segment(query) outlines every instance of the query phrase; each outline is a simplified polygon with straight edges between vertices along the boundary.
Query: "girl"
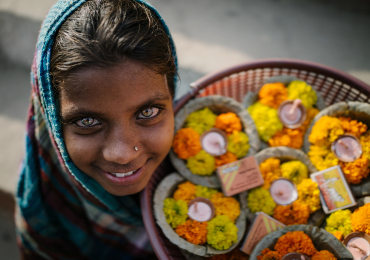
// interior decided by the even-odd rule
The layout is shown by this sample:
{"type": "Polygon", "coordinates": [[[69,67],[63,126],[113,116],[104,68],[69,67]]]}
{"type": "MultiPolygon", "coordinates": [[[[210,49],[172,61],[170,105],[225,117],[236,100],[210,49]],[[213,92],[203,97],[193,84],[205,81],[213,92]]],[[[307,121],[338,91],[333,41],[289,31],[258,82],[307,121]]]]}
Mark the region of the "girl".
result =
{"type": "Polygon", "coordinates": [[[153,172],[169,151],[173,139],[174,121],[172,104],[175,84],[176,60],[174,45],[166,25],[155,9],[143,0],[60,0],[50,11],[44,22],[38,39],[36,56],[32,69],[32,94],[27,127],[26,153],[22,166],[17,195],[16,226],[22,259],[155,259],[143,225],[138,195],[148,182],[153,172]]]}

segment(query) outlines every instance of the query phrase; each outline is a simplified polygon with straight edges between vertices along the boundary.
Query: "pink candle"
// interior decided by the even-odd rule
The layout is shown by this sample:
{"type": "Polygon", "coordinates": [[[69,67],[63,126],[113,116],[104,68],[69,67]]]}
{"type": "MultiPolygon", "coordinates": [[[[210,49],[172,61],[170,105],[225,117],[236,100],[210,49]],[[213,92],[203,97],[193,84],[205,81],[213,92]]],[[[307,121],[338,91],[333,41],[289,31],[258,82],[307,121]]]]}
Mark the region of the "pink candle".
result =
{"type": "Polygon", "coordinates": [[[303,124],[306,118],[306,110],[302,104],[302,103],[300,99],[295,99],[294,101],[290,100],[282,102],[278,110],[278,115],[280,119],[280,120],[285,127],[292,128],[297,128],[303,124]]]}
{"type": "Polygon", "coordinates": [[[289,180],[284,178],[280,178],[272,182],[270,189],[270,193],[272,197],[277,204],[284,205],[288,205],[294,202],[298,197],[298,193],[295,185],[289,180]]]}
{"type": "Polygon", "coordinates": [[[354,136],[349,134],[339,136],[332,144],[331,148],[336,157],[340,160],[344,162],[350,162],[354,161],[359,158],[362,154],[362,146],[358,139],[354,136]]]}
{"type": "Polygon", "coordinates": [[[300,253],[292,252],[293,253],[289,253],[285,255],[280,259],[282,260],[310,260],[310,258],[309,257],[305,255],[300,253]]]}
{"type": "Polygon", "coordinates": [[[354,237],[348,241],[347,246],[348,250],[350,251],[354,258],[354,260],[365,260],[370,254],[370,244],[365,238],[359,237],[354,237]]]}
{"type": "Polygon", "coordinates": [[[204,132],[201,137],[201,142],[203,150],[204,150],[208,153],[214,156],[219,156],[227,152],[227,138],[225,134],[221,130],[217,129],[211,129],[211,130],[204,132]]]}

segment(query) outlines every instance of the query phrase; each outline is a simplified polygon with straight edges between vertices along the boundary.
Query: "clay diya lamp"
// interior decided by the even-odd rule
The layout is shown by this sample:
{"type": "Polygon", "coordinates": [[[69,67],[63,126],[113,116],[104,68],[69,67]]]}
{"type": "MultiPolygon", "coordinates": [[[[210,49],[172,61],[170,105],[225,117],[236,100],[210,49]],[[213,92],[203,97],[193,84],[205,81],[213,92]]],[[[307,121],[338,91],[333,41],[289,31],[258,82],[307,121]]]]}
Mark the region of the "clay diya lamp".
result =
{"type": "Polygon", "coordinates": [[[299,127],[305,122],[307,115],[307,111],[305,107],[303,105],[301,100],[300,99],[296,99],[294,100],[287,100],[281,103],[278,109],[278,115],[280,120],[284,126],[291,129],[295,129],[299,127]]]}
{"type": "Polygon", "coordinates": [[[303,254],[294,252],[290,252],[292,253],[289,253],[285,255],[280,259],[282,260],[312,260],[309,257],[303,254]]]}
{"type": "Polygon", "coordinates": [[[354,260],[370,260],[370,236],[365,233],[361,232],[354,232],[346,236],[343,242],[344,244],[354,257],[354,260]]]}
{"type": "Polygon", "coordinates": [[[201,135],[200,139],[202,147],[202,149],[206,151],[208,153],[213,156],[219,156],[226,153],[227,151],[227,146],[228,144],[227,137],[224,131],[221,130],[216,128],[213,128],[208,131],[206,131],[201,135]]]}
{"type": "Polygon", "coordinates": [[[208,221],[212,219],[214,217],[215,213],[215,209],[213,204],[209,199],[198,197],[196,197],[196,198],[190,201],[188,205],[188,216],[193,220],[200,222],[208,221]]]}
{"type": "Polygon", "coordinates": [[[277,204],[282,205],[289,205],[293,203],[294,201],[298,199],[298,193],[296,185],[290,180],[285,178],[280,178],[278,179],[273,181],[270,186],[269,191],[272,197],[277,204]]]}
{"type": "Polygon", "coordinates": [[[356,136],[349,134],[343,134],[345,135],[341,135],[331,144],[331,149],[336,157],[340,160],[344,162],[352,162],[356,160],[361,157],[363,151],[362,146],[360,142],[356,136]]]}

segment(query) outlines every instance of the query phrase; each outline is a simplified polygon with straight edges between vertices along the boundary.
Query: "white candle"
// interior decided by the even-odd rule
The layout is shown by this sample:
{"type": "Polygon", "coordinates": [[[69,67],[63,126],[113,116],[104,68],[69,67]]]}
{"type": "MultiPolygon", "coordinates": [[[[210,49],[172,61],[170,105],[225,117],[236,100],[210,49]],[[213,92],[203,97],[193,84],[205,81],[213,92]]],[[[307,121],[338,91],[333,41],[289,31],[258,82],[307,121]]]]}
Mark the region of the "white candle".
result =
{"type": "Polygon", "coordinates": [[[332,150],[338,159],[344,162],[350,162],[354,161],[359,158],[362,154],[362,146],[361,144],[356,137],[352,135],[347,134],[339,137],[333,142],[332,146],[332,150]]]}
{"type": "Polygon", "coordinates": [[[282,260],[309,260],[311,259],[307,256],[303,254],[294,252],[290,252],[292,253],[289,253],[285,255],[280,259],[282,260]]]}
{"type": "Polygon", "coordinates": [[[354,260],[365,260],[370,254],[370,245],[368,241],[364,238],[360,237],[354,237],[348,241],[347,246],[348,250],[350,251],[354,258],[354,260]]]}
{"type": "Polygon", "coordinates": [[[277,204],[284,205],[288,205],[294,202],[298,197],[298,193],[296,187],[290,180],[284,178],[280,178],[272,182],[270,189],[270,193],[272,197],[277,204]]]}
{"type": "Polygon", "coordinates": [[[289,101],[282,102],[278,110],[279,115],[278,113],[280,119],[284,126],[288,127],[289,128],[296,128],[303,124],[304,121],[306,117],[306,112],[304,108],[300,99],[296,99],[293,101],[289,100],[289,101]]]}
{"type": "Polygon", "coordinates": [[[219,156],[227,152],[226,147],[227,143],[226,134],[225,136],[220,133],[220,130],[216,130],[212,129],[202,134],[201,141],[201,142],[203,150],[204,150],[208,153],[214,156],[219,156]]]}
{"type": "Polygon", "coordinates": [[[208,221],[212,217],[212,213],[213,213],[211,208],[207,203],[203,202],[195,202],[189,207],[188,212],[188,216],[192,219],[201,222],[208,221]]]}

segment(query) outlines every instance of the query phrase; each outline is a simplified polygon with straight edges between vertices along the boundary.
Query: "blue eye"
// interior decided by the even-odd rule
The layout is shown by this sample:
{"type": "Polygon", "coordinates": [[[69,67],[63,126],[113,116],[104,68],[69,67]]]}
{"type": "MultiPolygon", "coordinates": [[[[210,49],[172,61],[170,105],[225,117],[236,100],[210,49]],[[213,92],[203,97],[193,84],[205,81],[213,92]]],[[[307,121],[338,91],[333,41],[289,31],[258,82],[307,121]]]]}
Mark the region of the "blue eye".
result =
{"type": "Polygon", "coordinates": [[[138,117],[139,118],[150,118],[154,117],[159,113],[160,109],[155,107],[149,107],[141,111],[138,117]]]}
{"type": "Polygon", "coordinates": [[[76,125],[80,127],[90,127],[95,126],[101,123],[100,122],[100,121],[95,118],[87,117],[85,118],[79,119],[76,121],[75,122],[76,125]]]}

